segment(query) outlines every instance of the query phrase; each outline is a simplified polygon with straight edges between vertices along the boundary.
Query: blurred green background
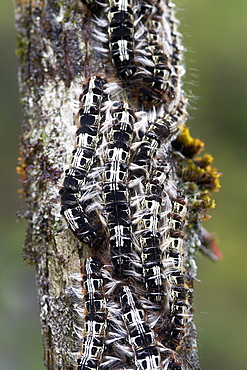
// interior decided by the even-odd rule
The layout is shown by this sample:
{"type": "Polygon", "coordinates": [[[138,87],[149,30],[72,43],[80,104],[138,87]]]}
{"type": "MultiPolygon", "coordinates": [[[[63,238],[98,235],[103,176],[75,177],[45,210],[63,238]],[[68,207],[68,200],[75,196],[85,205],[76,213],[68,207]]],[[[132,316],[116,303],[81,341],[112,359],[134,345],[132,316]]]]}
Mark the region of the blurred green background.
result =
{"type": "MultiPolygon", "coordinates": [[[[180,31],[184,34],[184,43],[187,49],[186,58],[187,73],[185,90],[195,97],[191,100],[191,105],[197,109],[190,110],[191,119],[187,122],[193,135],[203,140],[206,145],[206,151],[212,154],[215,158],[214,164],[223,174],[221,181],[222,187],[219,193],[215,194],[217,208],[210,213],[214,217],[204,225],[208,229],[217,233],[220,247],[225,257],[215,264],[203,256],[198,255],[198,277],[202,283],[195,283],[195,319],[198,330],[198,344],[202,370],[226,370],[234,369],[243,370],[247,368],[246,299],[246,221],[245,209],[246,193],[245,157],[246,137],[246,69],[247,5],[246,0],[178,0],[178,15],[181,21],[180,31]]],[[[17,190],[20,186],[15,171],[18,154],[18,138],[21,132],[21,108],[19,102],[17,79],[17,63],[14,51],[15,47],[15,36],[13,6],[10,0],[2,0],[0,4],[1,24],[1,71],[0,79],[1,91],[0,95],[1,162],[1,297],[1,337],[2,343],[1,368],[5,370],[38,370],[44,369],[42,362],[42,350],[37,299],[33,266],[26,268],[21,256],[25,232],[25,222],[17,223],[15,212],[24,209],[24,204],[18,197],[17,190]]]]}

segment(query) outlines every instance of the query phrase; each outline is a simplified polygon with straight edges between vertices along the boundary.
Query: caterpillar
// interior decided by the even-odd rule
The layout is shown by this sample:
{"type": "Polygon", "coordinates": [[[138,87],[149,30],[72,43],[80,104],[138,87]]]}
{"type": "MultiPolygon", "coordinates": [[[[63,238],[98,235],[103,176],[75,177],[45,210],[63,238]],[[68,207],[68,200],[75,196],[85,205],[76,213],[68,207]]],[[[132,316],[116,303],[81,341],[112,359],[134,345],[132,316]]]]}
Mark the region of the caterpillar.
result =
{"type": "Polygon", "coordinates": [[[148,161],[155,157],[158,150],[164,144],[168,145],[174,140],[177,134],[178,130],[178,125],[181,119],[183,113],[182,106],[182,102],[176,107],[175,107],[171,113],[162,112],[158,115],[155,111],[155,119],[151,115],[151,120],[148,115],[148,113],[144,119],[148,120],[147,128],[139,143],[139,146],[135,145],[137,148],[133,157],[132,162],[141,166],[145,166],[148,162],[148,161]]]}
{"type": "Polygon", "coordinates": [[[104,170],[102,176],[103,185],[102,190],[104,201],[109,233],[109,240],[111,255],[111,259],[114,269],[115,275],[121,278],[131,269],[133,253],[133,245],[131,237],[130,214],[128,200],[128,190],[127,186],[128,166],[130,146],[133,138],[133,125],[136,120],[132,111],[127,103],[121,102],[115,102],[108,110],[106,117],[106,126],[112,126],[105,132],[106,146],[104,150],[104,170]]]}
{"type": "Polygon", "coordinates": [[[118,293],[124,321],[129,334],[129,340],[135,353],[135,362],[137,369],[142,370],[150,369],[151,370],[155,370],[159,369],[160,363],[160,354],[155,342],[154,334],[145,320],[145,315],[144,311],[138,301],[137,297],[128,286],[124,286],[120,288],[118,293]]]}
{"type": "Polygon", "coordinates": [[[161,260],[160,239],[159,224],[160,220],[161,202],[162,186],[158,181],[157,170],[152,170],[152,179],[143,184],[144,195],[136,195],[135,208],[135,212],[133,216],[133,223],[136,227],[135,234],[139,242],[141,250],[142,274],[145,287],[145,295],[152,303],[160,303],[164,296],[164,287],[163,285],[164,281],[161,269],[161,260]]]}
{"type": "Polygon", "coordinates": [[[76,133],[76,148],[73,152],[73,157],[71,163],[70,168],[66,170],[63,186],[60,192],[62,208],[61,213],[66,220],[69,227],[78,239],[83,242],[88,244],[93,243],[102,228],[100,221],[94,223],[94,226],[91,225],[91,219],[96,216],[93,213],[88,215],[85,211],[85,207],[80,200],[82,193],[83,186],[87,183],[87,176],[92,167],[96,150],[98,139],[98,134],[101,118],[100,107],[105,98],[103,91],[105,80],[98,76],[92,76],[84,87],[83,92],[80,98],[82,107],[79,111],[79,118],[80,126],[76,133]]]}
{"type": "Polygon", "coordinates": [[[162,250],[161,246],[162,242],[162,229],[166,224],[166,218],[167,210],[166,201],[167,195],[165,191],[170,173],[170,166],[165,162],[161,161],[157,161],[151,172],[150,180],[146,184],[144,202],[148,211],[143,217],[144,222],[142,221],[140,226],[142,227],[142,223],[145,225],[141,234],[140,242],[142,250],[142,254],[143,275],[146,286],[147,298],[154,303],[166,305],[163,300],[166,296],[166,292],[164,276],[164,271],[162,261],[162,250]]]}
{"type": "Polygon", "coordinates": [[[133,11],[133,0],[109,0],[109,4],[110,8],[106,10],[109,24],[108,25],[109,48],[111,55],[112,62],[116,69],[116,73],[121,79],[125,80],[129,80],[133,76],[134,72],[134,31],[133,24],[134,20],[133,11]]]}
{"type": "Polygon", "coordinates": [[[169,55],[165,49],[163,36],[164,30],[163,18],[162,17],[163,13],[161,8],[157,3],[150,11],[151,16],[147,17],[146,14],[141,14],[138,19],[137,26],[137,41],[135,61],[137,65],[137,69],[135,75],[136,90],[135,94],[141,104],[142,103],[148,106],[158,105],[164,102],[169,102],[175,98],[170,78],[171,72],[171,68],[169,55]]]}
{"type": "Polygon", "coordinates": [[[105,295],[107,299],[107,316],[108,328],[107,326],[106,348],[100,369],[104,370],[123,369],[136,369],[133,362],[134,357],[134,353],[130,343],[128,339],[128,335],[126,327],[123,320],[123,313],[119,301],[119,297],[118,290],[122,283],[119,279],[115,279],[112,275],[112,271],[110,271],[109,267],[105,269],[102,269],[105,285],[105,295]]]}
{"type": "Polygon", "coordinates": [[[106,302],[103,290],[103,280],[101,274],[101,265],[99,260],[95,257],[88,257],[85,261],[83,275],[83,284],[85,307],[85,334],[83,339],[82,354],[77,361],[78,365],[76,370],[85,370],[98,369],[99,365],[101,362],[104,350],[104,344],[105,340],[107,323],[106,318],[106,302]]]}
{"type": "Polygon", "coordinates": [[[183,63],[183,57],[184,49],[181,43],[181,35],[177,30],[179,23],[175,17],[174,10],[174,4],[167,0],[163,14],[163,18],[166,25],[169,25],[165,34],[166,44],[168,47],[170,57],[171,71],[170,79],[171,83],[172,90],[174,94],[174,98],[171,102],[171,107],[177,104],[183,92],[181,88],[182,84],[181,79],[185,72],[185,69],[183,63]]]}
{"type": "Polygon", "coordinates": [[[164,12],[164,16],[167,20],[170,26],[170,37],[167,37],[167,41],[169,42],[171,49],[171,65],[173,66],[175,74],[182,76],[181,75],[181,71],[183,71],[182,62],[182,58],[183,48],[181,44],[181,34],[178,32],[177,27],[179,24],[178,20],[175,18],[174,11],[174,4],[168,1],[167,4],[167,12],[164,12]]]}
{"type": "Polygon", "coordinates": [[[167,279],[170,290],[169,298],[170,298],[169,322],[166,327],[162,330],[168,340],[171,349],[176,350],[180,345],[184,335],[186,326],[190,317],[190,305],[188,297],[189,293],[189,288],[186,282],[185,275],[183,239],[183,232],[187,210],[187,200],[182,194],[178,192],[177,197],[172,199],[172,210],[169,218],[169,230],[167,244],[164,255],[164,264],[168,266],[167,279]]]}

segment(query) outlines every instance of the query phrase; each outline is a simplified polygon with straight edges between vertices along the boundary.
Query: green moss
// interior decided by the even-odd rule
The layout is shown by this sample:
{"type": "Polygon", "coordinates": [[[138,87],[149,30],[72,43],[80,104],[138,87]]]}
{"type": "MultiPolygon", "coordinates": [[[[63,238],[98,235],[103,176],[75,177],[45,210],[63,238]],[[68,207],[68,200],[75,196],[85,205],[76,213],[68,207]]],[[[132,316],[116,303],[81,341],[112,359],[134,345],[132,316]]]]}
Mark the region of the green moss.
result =
{"type": "Polygon", "coordinates": [[[28,37],[22,34],[18,33],[17,36],[17,44],[15,52],[17,57],[18,57],[21,62],[21,65],[24,65],[27,61],[28,54],[29,50],[29,47],[30,43],[28,37]]]}

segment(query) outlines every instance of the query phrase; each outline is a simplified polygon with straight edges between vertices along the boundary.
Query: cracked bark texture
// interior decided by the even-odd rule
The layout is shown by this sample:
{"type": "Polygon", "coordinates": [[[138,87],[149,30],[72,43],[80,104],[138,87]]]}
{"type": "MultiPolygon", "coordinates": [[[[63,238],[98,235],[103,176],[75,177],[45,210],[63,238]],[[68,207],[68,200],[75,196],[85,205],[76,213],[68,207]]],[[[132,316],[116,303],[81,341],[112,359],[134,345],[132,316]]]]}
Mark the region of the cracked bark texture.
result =
{"type": "MultiPolygon", "coordinates": [[[[71,361],[69,356],[78,339],[73,340],[73,329],[67,289],[70,285],[69,276],[74,273],[80,271],[80,260],[78,254],[78,241],[69,231],[60,214],[60,199],[58,191],[62,184],[62,174],[68,166],[74,146],[75,116],[74,102],[79,97],[73,92],[80,90],[86,74],[98,72],[97,61],[93,58],[90,43],[90,18],[86,15],[82,6],[78,1],[15,1],[15,11],[17,35],[17,55],[19,63],[19,83],[23,113],[21,145],[21,179],[23,186],[22,190],[27,206],[26,216],[28,223],[24,253],[24,257],[27,262],[35,265],[44,351],[44,363],[47,369],[69,369],[71,361]]],[[[85,256],[87,251],[85,246],[85,256]]]]}

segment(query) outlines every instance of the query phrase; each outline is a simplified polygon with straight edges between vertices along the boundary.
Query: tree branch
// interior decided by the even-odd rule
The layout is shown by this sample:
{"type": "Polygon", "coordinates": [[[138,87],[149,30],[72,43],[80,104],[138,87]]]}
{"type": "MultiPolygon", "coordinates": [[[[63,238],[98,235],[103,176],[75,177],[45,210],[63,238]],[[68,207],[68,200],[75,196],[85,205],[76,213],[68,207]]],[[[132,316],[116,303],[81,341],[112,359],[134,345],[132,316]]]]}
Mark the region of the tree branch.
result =
{"type": "MultiPolygon", "coordinates": [[[[64,1],[48,0],[15,0],[16,29],[18,38],[17,53],[19,64],[19,82],[23,111],[20,172],[23,187],[22,192],[27,204],[26,217],[28,221],[28,227],[24,253],[26,262],[35,264],[44,350],[44,362],[47,369],[74,369],[76,360],[74,354],[81,351],[81,340],[75,332],[73,300],[71,288],[74,274],[79,274],[85,257],[91,254],[91,248],[77,239],[71,232],[60,214],[60,200],[59,191],[63,185],[64,173],[69,166],[74,145],[76,128],[75,123],[77,111],[74,106],[82,92],[82,85],[88,77],[98,75],[107,76],[109,80],[118,80],[110,61],[106,64],[95,47],[97,43],[91,32],[95,26],[91,12],[77,0],[64,1]]],[[[182,190],[188,200],[184,236],[183,276],[187,294],[186,301],[189,308],[186,314],[190,317],[184,329],[183,338],[178,345],[171,344],[168,339],[163,338],[169,334],[158,329],[162,344],[175,353],[169,358],[171,368],[178,369],[178,358],[181,364],[181,369],[199,369],[196,340],[196,331],[193,321],[193,281],[196,277],[195,252],[202,244],[208,249],[205,236],[200,226],[200,221],[206,210],[213,205],[208,193],[218,188],[218,174],[211,166],[211,159],[204,157],[199,160],[194,158],[203,146],[201,142],[191,138],[183,125],[169,142],[167,151],[171,168],[170,172],[178,192],[182,190]]],[[[139,106],[130,95],[127,87],[120,92],[121,98],[129,98],[136,111],[139,106]]],[[[177,123],[185,120],[184,108],[177,123]]],[[[181,82],[179,78],[177,90],[181,91],[181,82]]],[[[168,315],[165,321],[172,319],[168,315]]],[[[166,322],[167,327],[173,323],[166,322]]]]}

